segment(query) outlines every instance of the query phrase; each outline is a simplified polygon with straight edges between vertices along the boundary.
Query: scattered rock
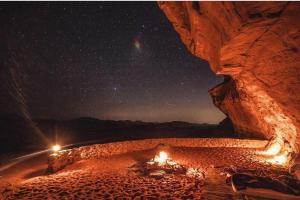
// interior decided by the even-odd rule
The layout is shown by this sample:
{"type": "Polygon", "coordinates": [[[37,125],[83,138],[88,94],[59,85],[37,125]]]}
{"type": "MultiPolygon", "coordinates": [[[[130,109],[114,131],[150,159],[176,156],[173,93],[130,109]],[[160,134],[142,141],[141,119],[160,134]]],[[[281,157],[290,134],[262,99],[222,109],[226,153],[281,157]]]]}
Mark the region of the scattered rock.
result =
{"type": "Polygon", "coordinates": [[[59,151],[51,154],[48,156],[48,167],[47,171],[51,173],[56,172],[73,163],[77,161],[81,160],[81,156],[79,151],[75,148],[74,149],[64,150],[59,151]]]}
{"type": "Polygon", "coordinates": [[[151,171],[149,174],[149,176],[155,178],[159,178],[157,179],[163,178],[163,176],[167,173],[163,170],[153,170],[155,171],[151,171]]]}
{"type": "Polygon", "coordinates": [[[287,194],[300,196],[300,181],[294,179],[287,176],[283,176],[276,178],[269,176],[257,176],[250,174],[244,174],[239,173],[232,175],[231,179],[233,190],[237,192],[241,190],[247,190],[248,188],[256,190],[261,189],[271,190],[287,194]]]}

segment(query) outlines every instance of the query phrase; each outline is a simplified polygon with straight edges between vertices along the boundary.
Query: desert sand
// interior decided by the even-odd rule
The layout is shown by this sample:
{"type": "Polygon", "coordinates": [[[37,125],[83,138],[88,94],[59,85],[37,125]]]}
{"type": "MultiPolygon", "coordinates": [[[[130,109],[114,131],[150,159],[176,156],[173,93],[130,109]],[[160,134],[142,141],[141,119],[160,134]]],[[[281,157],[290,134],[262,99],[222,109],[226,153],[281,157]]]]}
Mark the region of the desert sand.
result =
{"type": "MultiPolygon", "coordinates": [[[[263,169],[267,167],[265,163],[259,162],[259,158],[254,149],[241,148],[217,147],[212,148],[204,147],[171,147],[168,152],[171,158],[178,163],[185,166],[197,168],[204,170],[206,176],[204,185],[200,184],[197,179],[188,177],[184,175],[169,174],[159,178],[154,178],[138,174],[130,170],[130,167],[138,162],[146,161],[152,158],[155,154],[155,150],[138,151],[129,153],[96,159],[81,160],[64,168],[64,169],[52,174],[46,174],[47,167],[45,155],[21,163],[1,173],[1,185],[0,194],[1,199],[242,199],[246,197],[241,194],[234,193],[230,185],[225,184],[226,176],[221,173],[226,167],[232,166],[253,169],[263,169]]],[[[251,196],[247,195],[247,199],[260,199],[259,197],[251,196]]]]}

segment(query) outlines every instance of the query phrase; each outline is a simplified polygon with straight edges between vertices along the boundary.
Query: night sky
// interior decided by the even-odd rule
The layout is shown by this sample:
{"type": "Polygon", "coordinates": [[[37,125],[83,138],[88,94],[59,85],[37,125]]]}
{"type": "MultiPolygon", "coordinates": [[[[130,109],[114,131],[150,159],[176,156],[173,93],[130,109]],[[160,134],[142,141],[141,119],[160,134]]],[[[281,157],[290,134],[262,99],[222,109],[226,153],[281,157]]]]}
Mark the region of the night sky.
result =
{"type": "Polygon", "coordinates": [[[204,123],[216,123],[223,119],[224,115],[214,106],[208,93],[209,89],[222,81],[222,77],[216,77],[210,69],[208,63],[190,54],[166,17],[155,2],[73,2],[61,3],[57,2],[47,3],[10,3],[0,2],[1,28],[0,32],[1,48],[1,112],[10,112],[21,113],[27,111],[35,118],[44,118],[67,119],[81,117],[95,117],[101,119],[154,121],[171,121],[175,120],[204,123]]]}

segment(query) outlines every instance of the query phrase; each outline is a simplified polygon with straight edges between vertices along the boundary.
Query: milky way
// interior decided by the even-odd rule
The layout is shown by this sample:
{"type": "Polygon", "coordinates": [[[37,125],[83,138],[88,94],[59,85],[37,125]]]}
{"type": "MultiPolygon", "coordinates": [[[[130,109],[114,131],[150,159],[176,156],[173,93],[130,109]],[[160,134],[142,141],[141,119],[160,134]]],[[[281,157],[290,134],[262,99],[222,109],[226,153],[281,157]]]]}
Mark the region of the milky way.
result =
{"type": "MultiPolygon", "coordinates": [[[[34,118],[51,118],[66,119],[86,116],[104,119],[122,119],[152,121],[169,121],[176,120],[215,123],[221,120],[224,116],[218,109],[214,107],[207,91],[215,85],[222,81],[222,77],[216,77],[211,71],[207,62],[195,57],[189,53],[170,23],[155,2],[138,2],[116,3],[89,2],[15,3],[0,2],[1,23],[4,27],[0,33],[10,40],[2,41],[2,50],[7,50],[7,43],[13,47],[19,66],[18,73],[22,82],[20,89],[25,93],[29,110],[34,118]]],[[[17,101],[10,96],[8,84],[10,76],[1,76],[2,85],[1,90],[1,112],[18,112],[15,105],[17,101]]],[[[11,61],[7,58],[3,58],[9,61],[5,65],[11,61]]],[[[9,70],[8,66],[3,70],[9,70]]]]}

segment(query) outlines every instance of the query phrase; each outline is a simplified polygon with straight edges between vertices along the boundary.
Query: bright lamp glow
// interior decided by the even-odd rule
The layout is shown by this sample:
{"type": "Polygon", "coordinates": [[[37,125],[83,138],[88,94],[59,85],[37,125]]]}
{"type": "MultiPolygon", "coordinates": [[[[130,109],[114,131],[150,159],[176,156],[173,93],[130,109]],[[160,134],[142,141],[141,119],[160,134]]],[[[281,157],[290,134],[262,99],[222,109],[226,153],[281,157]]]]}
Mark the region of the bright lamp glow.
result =
{"type": "Polygon", "coordinates": [[[273,157],[274,158],[267,160],[270,162],[274,164],[283,165],[285,165],[288,161],[288,152],[285,152],[281,154],[273,157]]]}
{"type": "Polygon", "coordinates": [[[273,144],[265,151],[266,156],[267,155],[276,155],[280,152],[281,148],[281,144],[277,142],[273,144]]]}
{"type": "Polygon", "coordinates": [[[52,150],[53,152],[57,152],[61,150],[61,146],[57,144],[52,146],[52,150]]]}

